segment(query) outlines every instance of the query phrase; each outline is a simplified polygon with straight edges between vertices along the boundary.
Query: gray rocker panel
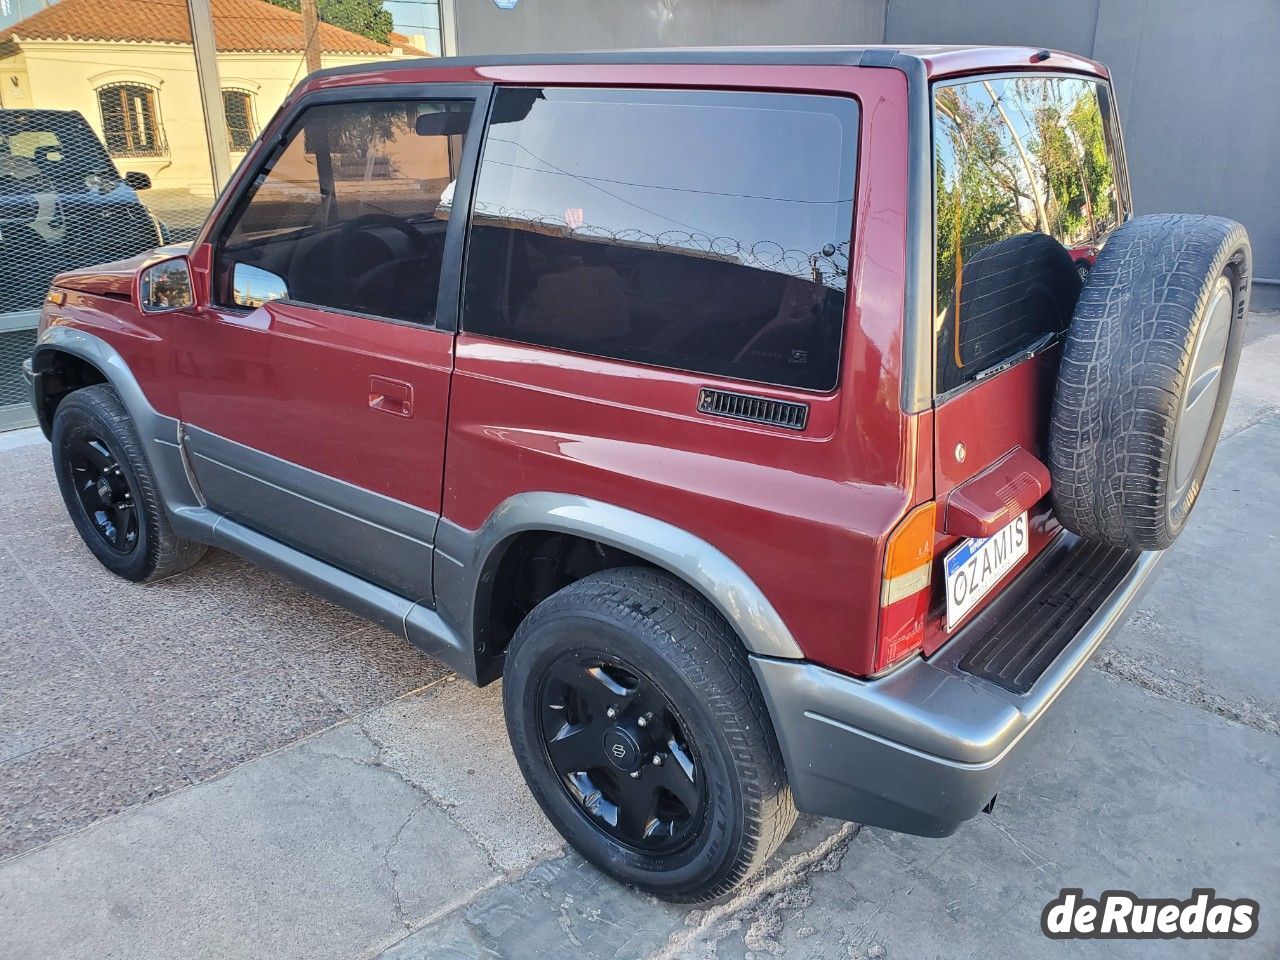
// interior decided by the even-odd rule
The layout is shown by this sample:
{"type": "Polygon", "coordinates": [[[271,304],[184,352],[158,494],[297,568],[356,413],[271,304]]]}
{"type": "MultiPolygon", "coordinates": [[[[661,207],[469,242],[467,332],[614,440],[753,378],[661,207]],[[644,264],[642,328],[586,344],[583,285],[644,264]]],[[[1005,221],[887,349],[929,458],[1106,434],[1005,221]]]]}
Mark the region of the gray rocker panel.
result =
{"type": "Polygon", "coordinates": [[[91,364],[100,371],[119,396],[130,415],[146,450],[164,504],[171,514],[177,509],[202,505],[199,497],[189,481],[183,462],[179,440],[180,423],[175,419],[159,413],[150,403],[124,360],[114,348],[99,338],[82,330],[64,326],[53,326],[46,329],[40,337],[35,350],[37,356],[43,351],[54,350],[75,356],[91,364]]]}
{"type": "Polygon", "coordinates": [[[432,546],[439,516],[433,513],[304,467],[187,424],[185,428],[186,443],[197,482],[209,506],[244,525],[409,598],[431,603],[432,546]]]}

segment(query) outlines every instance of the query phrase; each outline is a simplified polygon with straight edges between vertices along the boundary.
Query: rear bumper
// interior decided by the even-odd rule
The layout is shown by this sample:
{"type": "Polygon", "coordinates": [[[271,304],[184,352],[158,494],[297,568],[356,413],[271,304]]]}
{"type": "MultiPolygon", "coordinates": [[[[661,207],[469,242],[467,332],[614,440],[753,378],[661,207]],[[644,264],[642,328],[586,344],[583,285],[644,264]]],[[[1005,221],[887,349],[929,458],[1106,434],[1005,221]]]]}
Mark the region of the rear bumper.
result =
{"type": "MultiPolygon", "coordinates": [[[[992,801],[1008,766],[1040,721],[1140,595],[1163,554],[1131,554],[1106,585],[1106,594],[1096,599],[1096,610],[1021,695],[960,668],[965,655],[990,639],[994,621],[981,615],[931,658],[915,660],[879,679],[859,680],[804,661],[750,658],[777,732],[797,807],[802,811],[928,836],[946,836],[992,801]]],[[[1029,603],[1037,583],[1037,566],[1067,557],[1082,543],[1066,533],[1011,586],[1008,604],[1029,603]]]]}

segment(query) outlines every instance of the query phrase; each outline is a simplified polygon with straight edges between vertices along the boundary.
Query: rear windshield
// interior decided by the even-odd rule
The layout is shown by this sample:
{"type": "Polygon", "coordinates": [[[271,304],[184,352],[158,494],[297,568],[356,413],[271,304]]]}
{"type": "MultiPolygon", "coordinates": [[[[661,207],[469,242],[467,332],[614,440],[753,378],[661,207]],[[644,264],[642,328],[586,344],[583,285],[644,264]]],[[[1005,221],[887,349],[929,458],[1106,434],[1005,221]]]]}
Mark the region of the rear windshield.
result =
{"type": "Polygon", "coordinates": [[[84,190],[84,176],[91,174],[115,175],[115,168],[98,139],[79,113],[70,112],[0,110],[0,192],[30,192],[30,186],[23,186],[22,180],[39,174],[61,189],[84,190]]]}
{"type": "Polygon", "coordinates": [[[1082,284],[1108,234],[1123,217],[1106,87],[1102,83],[1078,78],[1021,77],[982,79],[935,87],[934,146],[935,151],[937,392],[946,393],[994,371],[1064,331],[1069,321],[1082,284]]]}
{"type": "Polygon", "coordinates": [[[466,275],[464,327],[473,332],[601,356],[787,386],[824,390],[836,385],[852,227],[857,117],[856,102],[834,97],[716,92],[523,88],[498,91],[477,183],[466,275]]]}

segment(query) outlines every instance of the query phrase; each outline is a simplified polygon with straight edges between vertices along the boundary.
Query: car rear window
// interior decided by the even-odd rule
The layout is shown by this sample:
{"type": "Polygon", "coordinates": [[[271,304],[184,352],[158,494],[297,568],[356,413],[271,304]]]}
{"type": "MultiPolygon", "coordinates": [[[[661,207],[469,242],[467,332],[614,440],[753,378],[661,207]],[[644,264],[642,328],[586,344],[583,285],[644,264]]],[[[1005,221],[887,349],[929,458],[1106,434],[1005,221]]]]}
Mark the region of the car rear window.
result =
{"type": "Polygon", "coordinates": [[[55,111],[0,110],[0,192],[30,191],[19,182],[23,177],[19,171],[39,174],[51,181],[56,188],[78,192],[85,189],[84,177],[90,174],[100,174],[114,179],[117,171],[100,142],[79,113],[55,111]]]}
{"type": "Polygon", "coordinates": [[[852,224],[858,115],[855,101],[835,97],[720,92],[509,88],[497,92],[478,177],[466,269],[464,327],[473,332],[606,357],[792,387],[825,390],[836,385],[852,224]]]}
{"type": "Polygon", "coordinates": [[[1111,229],[1123,218],[1107,89],[1101,82],[1066,77],[994,77],[935,87],[934,129],[936,236],[937,391],[944,394],[993,372],[1063,331],[1069,323],[1081,285],[1111,229]]]}

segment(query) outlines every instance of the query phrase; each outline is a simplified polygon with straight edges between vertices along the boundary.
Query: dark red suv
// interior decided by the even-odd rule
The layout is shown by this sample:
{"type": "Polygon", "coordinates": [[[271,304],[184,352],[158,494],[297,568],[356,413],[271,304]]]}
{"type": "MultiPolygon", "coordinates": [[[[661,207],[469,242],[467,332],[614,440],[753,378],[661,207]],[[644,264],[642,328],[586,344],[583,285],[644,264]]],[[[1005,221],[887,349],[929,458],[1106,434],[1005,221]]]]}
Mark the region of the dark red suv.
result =
{"type": "Polygon", "coordinates": [[[138,582],[173,576],[213,544],[276,570],[393,630],[479,684],[503,677],[508,731],[533,795],[571,844],[612,875],[675,901],[721,896],[757,868],[786,835],[798,810],[940,837],[991,803],[1007,761],[1118,621],[1193,506],[1217,441],[1240,348],[1251,253],[1239,225],[1209,216],[1132,217],[1124,151],[1107,74],[1100,64],[1033,48],[826,48],[612,52],[568,57],[425,60],[319,72],[292,94],[242,165],[188,255],[166,254],[59,275],[48,295],[29,377],[67,507],[89,547],[111,571],[138,582]]]}

